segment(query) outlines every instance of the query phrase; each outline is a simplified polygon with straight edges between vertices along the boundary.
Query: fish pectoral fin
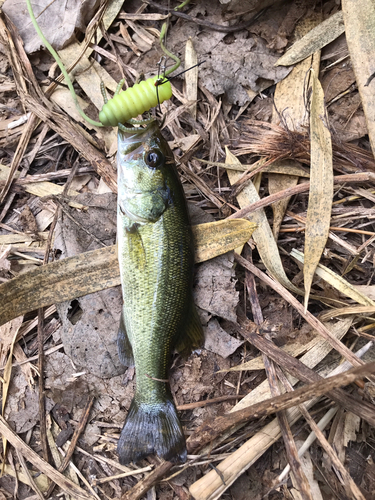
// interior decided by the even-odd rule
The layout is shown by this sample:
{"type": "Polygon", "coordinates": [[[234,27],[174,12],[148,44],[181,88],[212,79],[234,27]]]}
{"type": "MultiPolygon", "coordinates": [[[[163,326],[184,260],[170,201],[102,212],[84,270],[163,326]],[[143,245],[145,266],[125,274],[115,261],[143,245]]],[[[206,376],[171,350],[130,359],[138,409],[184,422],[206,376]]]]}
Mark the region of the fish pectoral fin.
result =
{"type": "Polygon", "coordinates": [[[141,271],[146,269],[146,255],[144,246],[142,238],[137,226],[133,230],[128,232],[127,237],[127,242],[129,249],[128,254],[131,258],[132,265],[137,269],[141,271]]]}
{"type": "Polygon", "coordinates": [[[134,360],[132,347],[125,327],[124,318],[124,313],[123,310],[121,314],[117,341],[119,358],[121,363],[125,366],[130,367],[134,367],[134,360]]]}
{"type": "Polygon", "coordinates": [[[194,303],[191,298],[191,305],[187,317],[187,325],[178,340],[176,344],[176,348],[179,353],[183,356],[188,356],[193,350],[198,348],[202,346],[204,342],[204,336],[202,326],[194,303]]]}

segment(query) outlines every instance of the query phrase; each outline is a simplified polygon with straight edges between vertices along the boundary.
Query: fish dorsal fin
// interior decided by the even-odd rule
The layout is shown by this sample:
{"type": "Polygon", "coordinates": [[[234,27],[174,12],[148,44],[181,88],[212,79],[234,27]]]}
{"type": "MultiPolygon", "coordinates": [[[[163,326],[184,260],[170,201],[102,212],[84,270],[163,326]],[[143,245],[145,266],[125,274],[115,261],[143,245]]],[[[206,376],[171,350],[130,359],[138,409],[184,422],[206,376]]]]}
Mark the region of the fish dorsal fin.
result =
{"type": "Polygon", "coordinates": [[[124,321],[124,313],[123,310],[121,314],[117,341],[119,358],[121,363],[125,366],[130,367],[134,366],[134,360],[132,347],[127,333],[124,321]]]}
{"type": "Polygon", "coordinates": [[[187,324],[176,344],[176,349],[182,356],[186,356],[190,354],[193,350],[198,348],[202,346],[204,342],[204,336],[202,326],[193,300],[191,300],[191,305],[187,317],[187,324]]]}

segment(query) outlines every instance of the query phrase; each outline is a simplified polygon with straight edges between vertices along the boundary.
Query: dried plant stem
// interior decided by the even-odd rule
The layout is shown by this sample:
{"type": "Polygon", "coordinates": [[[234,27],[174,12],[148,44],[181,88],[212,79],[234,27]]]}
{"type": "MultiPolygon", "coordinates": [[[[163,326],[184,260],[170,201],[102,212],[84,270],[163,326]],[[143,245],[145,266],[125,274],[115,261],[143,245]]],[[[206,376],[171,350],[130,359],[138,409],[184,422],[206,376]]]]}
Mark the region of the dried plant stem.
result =
{"type": "Polygon", "coordinates": [[[38,364],[39,378],[38,382],[39,396],[39,407],[40,429],[40,437],[41,441],[43,458],[47,462],[49,462],[49,450],[46,431],[46,418],[45,409],[44,386],[44,352],[43,348],[44,344],[44,309],[39,307],[38,312],[38,330],[37,334],[38,342],[38,364]]]}
{"type": "Polygon", "coordinates": [[[184,404],[182,405],[178,405],[177,408],[180,411],[193,409],[206,406],[210,404],[214,404],[227,401],[233,400],[237,400],[242,398],[246,396],[244,395],[238,394],[236,395],[229,395],[221,396],[207,400],[199,401],[191,403],[184,404]]]}
{"type": "MultiPolygon", "coordinates": [[[[94,398],[90,398],[87,403],[85,407],[79,424],[76,428],[73,435],[67,452],[61,465],[57,470],[62,473],[68,466],[76,446],[79,438],[81,434],[84,430],[86,426],[89,416],[94,400],[94,398]]],[[[52,483],[47,491],[46,498],[50,497],[55,487],[55,483],[52,483]]]]}
{"type": "MultiPolygon", "coordinates": [[[[340,473],[343,479],[344,487],[348,495],[352,495],[357,500],[365,500],[365,498],[362,494],[349,473],[341,462],[336,453],[328,441],[319,427],[309,413],[305,406],[306,405],[298,405],[299,410],[314,433],[320,444],[327,454],[336,468],[340,473]]],[[[293,392],[293,387],[284,375],[282,380],[285,387],[289,392],[293,392]]]]}
{"type": "MultiPolygon", "coordinates": [[[[249,214],[283,199],[287,197],[306,192],[310,189],[310,182],[306,182],[284,190],[264,198],[240,210],[228,217],[229,219],[236,218],[244,218],[249,214]]],[[[334,177],[334,184],[370,182],[375,182],[375,173],[365,172],[367,173],[360,173],[344,175],[334,177]]]]}
{"type": "Polygon", "coordinates": [[[91,496],[84,490],[67,478],[53,468],[50,464],[45,461],[24,442],[10,427],[3,417],[0,414],[0,432],[12,445],[17,450],[40,471],[49,477],[53,481],[61,487],[63,491],[72,496],[78,500],[90,500],[94,497],[91,496]]]}
{"type": "MultiPolygon", "coordinates": [[[[304,382],[317,382],[324,379],[319,374],[309,368],[303,363],[276,346],[270,341],[257,334],[258,330],[256,326],[252,324],[249,320],[243,319],[240,323],[246,327],[244,328],[238,325],[234,325],[237,331],[247,340],[263,353],[265,354],[289,373],[298,379],[304,382]]],[[[329,397],[350,411],[357,414],[371,425],[375,424],[374,408],[371,404],[358,400],[341,390],[338,389],[328,394],[329,397]]]]}
{"type": "MultiPolygon", "coordinates": [[[[303,471],[296,446],[293,437],[287,417],[286,412],[278,412],[277,416],[284,442],[289,463],[295,478],[298,484],[299,491],[303,499],[312,500],[309,485],[306,477],[303,471]]],[[[264,321],[263,316],[259,302],[254,276],[251,272],[245,269],[246,283],[254,319],[256,325],[261,325],[264,321]]],[[[262,351],[262,355],[271,394],[274,397],[280,394],[280,391],[276,374],[275,363],[262,351]]],[[[249,261],[252,262],[252,254],[249,245],[245,245],[244,252],[249,261]]],[[[268,337],[267,340],[271,341],[268,337]]]]}

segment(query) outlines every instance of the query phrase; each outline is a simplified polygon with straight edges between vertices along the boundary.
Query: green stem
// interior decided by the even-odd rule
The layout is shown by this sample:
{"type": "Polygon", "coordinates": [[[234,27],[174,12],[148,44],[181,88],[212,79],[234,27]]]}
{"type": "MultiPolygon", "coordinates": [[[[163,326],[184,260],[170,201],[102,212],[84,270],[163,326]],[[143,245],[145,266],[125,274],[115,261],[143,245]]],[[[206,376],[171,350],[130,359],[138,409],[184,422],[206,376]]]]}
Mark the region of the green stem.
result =
{"type": "Polygon", "coordinates": [[[62,61],[57,53],[49,43],[44,36],[37,22],[33,12],[30,0],[26,0],[28,11],[32,22],[37,33],[39,37],[51,54],[56,61],[64,77],[76,106],[77,110],[83,119],[84,119],[89,123],[94,126],[103,127],[102,123],[95,121],[88,117],[81,108],[78,102],[77,97],[73,85],[64,65],[62,61]]]}

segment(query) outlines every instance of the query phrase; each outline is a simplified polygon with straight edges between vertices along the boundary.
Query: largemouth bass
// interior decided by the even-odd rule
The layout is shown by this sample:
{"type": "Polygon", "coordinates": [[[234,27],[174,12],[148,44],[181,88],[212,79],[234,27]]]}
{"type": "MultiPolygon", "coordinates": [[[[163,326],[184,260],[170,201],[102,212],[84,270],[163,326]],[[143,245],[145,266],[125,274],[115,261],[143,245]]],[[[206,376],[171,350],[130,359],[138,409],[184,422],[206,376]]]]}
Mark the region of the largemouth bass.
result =
{"type": "Polygon", "coordinates": [[[172,152],[155,122],[141,133],[132,134],[118,130],[118,252],[124,304],[118,339],[120,359],[127,366],[136,365],[136,390],[118,444],[120,463],[134,462],[150,454],[156,454],[166,460],[186,461],[185,439],[169,387],[168,376],[171,354],[174,348],[185,352],[201,345],[203,338],[202,329],[192,298],[192,287],[194,256],[193,241],[183,189],[178,176],[172,152]]]}

